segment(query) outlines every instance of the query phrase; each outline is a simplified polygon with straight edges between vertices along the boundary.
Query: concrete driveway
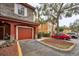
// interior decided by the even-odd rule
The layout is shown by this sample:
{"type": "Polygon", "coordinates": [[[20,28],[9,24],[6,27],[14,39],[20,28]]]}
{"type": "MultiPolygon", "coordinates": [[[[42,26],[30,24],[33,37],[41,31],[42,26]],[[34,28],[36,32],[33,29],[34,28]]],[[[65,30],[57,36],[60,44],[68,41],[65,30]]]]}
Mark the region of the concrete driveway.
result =
{"type": "Polygon", "coordinates": [[[79,56],[79,39],[72,39],[70,40],[78,45],[71,51],[69,52],[64,52],[58,51],[52,48],[49,48],[49,47],[42,44],[41,44],[35,40],[31,40],[27,41],[23,40],[24,41],[20,41],[20,45],[22,49],[23,56],[79,56]]]}

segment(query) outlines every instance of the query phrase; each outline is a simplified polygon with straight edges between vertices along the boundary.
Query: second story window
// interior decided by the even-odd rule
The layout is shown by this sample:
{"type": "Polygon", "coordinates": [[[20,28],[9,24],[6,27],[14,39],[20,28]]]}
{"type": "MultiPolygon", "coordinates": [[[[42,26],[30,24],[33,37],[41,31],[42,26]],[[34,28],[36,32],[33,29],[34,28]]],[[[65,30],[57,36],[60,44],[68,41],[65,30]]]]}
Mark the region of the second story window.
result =
{"type": "Polygon", "coordinates": [[[19,5],[18,6],[18,14],[20,15],[24,15],[24,7],[19,5]]]}
{"type": "Polygon", "coordinates": [[[19,4],[15,4],[15,13],[21,16],[27,16],[27,8],[26,8],[23,6],[19,4]]]}

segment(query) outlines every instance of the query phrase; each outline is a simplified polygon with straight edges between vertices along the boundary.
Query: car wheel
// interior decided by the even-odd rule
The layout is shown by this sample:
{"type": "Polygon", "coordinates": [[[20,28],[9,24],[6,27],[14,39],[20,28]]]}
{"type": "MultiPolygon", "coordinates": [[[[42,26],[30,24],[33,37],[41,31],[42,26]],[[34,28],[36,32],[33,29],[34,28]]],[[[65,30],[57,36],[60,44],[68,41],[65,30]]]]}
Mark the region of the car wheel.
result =
{"type": "Polygon", "coordinates": [[[65,40],[71,40],[69,38],[65,40]]]}
{"type": "Polygon", "coordinates": [[[64,40],[71,40],[68,38],[64,38],[64,40]]]}
{"type": "Polygon", "coordinates": [[[77,39],[77,37],[73,36],[72,37],[72,38],[77,39]]]}

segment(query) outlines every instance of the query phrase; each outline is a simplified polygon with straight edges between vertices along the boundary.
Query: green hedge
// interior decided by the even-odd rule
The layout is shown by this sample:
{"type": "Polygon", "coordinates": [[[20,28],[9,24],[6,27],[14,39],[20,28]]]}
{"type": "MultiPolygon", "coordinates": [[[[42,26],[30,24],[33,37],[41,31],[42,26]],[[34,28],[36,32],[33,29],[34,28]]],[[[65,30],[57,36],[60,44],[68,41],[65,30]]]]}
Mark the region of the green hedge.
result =
{"type": "Polygon", "coordinates": [[[49,37],[50,35],[50,33],[40,32],[38,34],[38,38],[45,37],[49,37]]]}

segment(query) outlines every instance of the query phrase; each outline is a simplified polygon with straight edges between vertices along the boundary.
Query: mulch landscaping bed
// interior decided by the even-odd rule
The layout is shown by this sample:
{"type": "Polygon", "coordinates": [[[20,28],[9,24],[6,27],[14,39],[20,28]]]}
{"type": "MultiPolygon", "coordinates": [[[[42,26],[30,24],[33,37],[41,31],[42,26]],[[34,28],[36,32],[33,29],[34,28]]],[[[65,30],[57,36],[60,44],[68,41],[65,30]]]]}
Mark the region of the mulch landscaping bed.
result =
{"type": "Polygon", "coordinates": [[[18,50],[17,43],[16,43],[12,44],[12,45],[8,47],[0,48],[0,56],[18,56],[18,50]]]}
{"type": "Polygon", "coordinates": [[[71,47],[73,44],[74,43],[63,41],[63,40],[51,39],[45,39],[41,41],[43,42],[50,45],[63,49],[67,49],[71,47]]]}

